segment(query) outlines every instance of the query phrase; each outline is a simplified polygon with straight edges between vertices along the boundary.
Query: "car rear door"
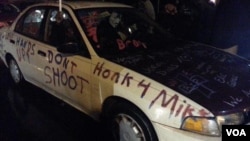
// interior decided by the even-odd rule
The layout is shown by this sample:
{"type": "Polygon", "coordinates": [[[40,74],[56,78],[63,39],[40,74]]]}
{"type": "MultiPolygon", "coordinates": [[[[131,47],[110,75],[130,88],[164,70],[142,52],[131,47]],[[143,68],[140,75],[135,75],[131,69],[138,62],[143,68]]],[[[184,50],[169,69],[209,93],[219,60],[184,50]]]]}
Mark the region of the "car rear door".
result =
{"type": "Polygon", "coordinates": [[[14,46],[16,47],[11,52],[18,63],[19,66],[26,80],[35,84],[38,84],[40,77],[38,77],[39,75],[37,68],[37,60],[36,60],[38,48],[44,45],[43,41],[42,43],[43,28],[45,20],[44,19],[45,9],[43,8],[32,8],[22,15],[15,25],[14,32],[14,34],[10,34],[9,38],[9,42],[14,46]]]}

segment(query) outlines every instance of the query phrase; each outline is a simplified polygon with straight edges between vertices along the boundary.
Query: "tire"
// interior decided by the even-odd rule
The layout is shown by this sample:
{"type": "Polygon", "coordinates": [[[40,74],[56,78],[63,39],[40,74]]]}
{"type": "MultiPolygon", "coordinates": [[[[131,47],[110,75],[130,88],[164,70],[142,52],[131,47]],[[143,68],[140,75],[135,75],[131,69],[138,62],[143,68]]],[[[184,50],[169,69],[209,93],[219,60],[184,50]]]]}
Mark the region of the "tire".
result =
{"type": "Polygon", "coordinates": [[[114,141],[158,141],[157,137],[152,125],[148,119],[143,113],[142,111],[132,104],[128,102],[124,102],[119,101],[112,104],[112,107],[107,110],[106,117],[105,118],[107,121],[106,125],[108,129],[111,133],[111,135],[114,141]]]}
{"type": "Polygon", "coordinates": [[[9,65],[9,70],[11,77],[15,84],[20,85],[23,83],[24,79],[21,71],[16,61],[14,60],[16,59],[10,58],[8,65],[9,65]]]}

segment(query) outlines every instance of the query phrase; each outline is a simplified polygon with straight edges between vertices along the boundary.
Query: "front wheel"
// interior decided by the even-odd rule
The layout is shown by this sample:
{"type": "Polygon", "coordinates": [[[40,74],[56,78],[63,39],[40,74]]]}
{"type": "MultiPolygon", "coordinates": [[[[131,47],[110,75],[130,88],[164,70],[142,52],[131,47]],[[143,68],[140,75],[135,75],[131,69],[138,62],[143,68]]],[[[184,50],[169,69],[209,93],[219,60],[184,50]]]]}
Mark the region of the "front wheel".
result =
{"type": "Polygon", "coordinates": [[[20,70],[18,65],[16,61],[12,58],[9,60],[9,68],[10,74],[15,84],[16,84],[20,85],[24,80],[23,81],[23,76],[21,70],[20,70]]]}
{"type": "Polygon", "coordinates": [[[158,140],[155,132],[152,125],[148,119],[137,107],[130,103],[126,102],[116,102],[108,111],[108,127],[112,133],[112,135],[115,141],[156,141],[158,140]]]}

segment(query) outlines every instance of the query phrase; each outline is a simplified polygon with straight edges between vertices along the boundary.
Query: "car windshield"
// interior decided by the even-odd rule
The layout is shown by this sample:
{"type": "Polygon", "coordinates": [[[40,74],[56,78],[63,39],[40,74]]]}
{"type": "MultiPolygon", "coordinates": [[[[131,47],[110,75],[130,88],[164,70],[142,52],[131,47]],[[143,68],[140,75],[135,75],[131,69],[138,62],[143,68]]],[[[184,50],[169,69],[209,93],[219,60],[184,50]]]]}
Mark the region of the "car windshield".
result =
{"type": "Polygon", "coordinates": [[[162,49],[167,43],[173,41],[169,33],[165,31],[149,18],[135,9],[129,8],[102,8],[94,9],[83,9],[76,12],[81,24],[83,29],[95,50],[100,56],[110,56],[111,53],[113,56],[125,54],[129,53],[130,55],[134,53],[141,53],[156,50],[162,49]]]}

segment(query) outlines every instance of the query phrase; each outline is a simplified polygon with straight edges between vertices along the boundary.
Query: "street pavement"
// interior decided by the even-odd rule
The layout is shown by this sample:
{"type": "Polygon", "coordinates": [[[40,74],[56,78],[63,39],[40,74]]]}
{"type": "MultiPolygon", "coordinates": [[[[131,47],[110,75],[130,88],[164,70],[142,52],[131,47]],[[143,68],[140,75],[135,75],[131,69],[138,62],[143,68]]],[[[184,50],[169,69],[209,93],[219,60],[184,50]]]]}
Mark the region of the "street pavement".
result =
{"type": "Polygon", "coordinates": [[[78,111],[47,93],[36,87],[32,85],[28,84],[26,86],[18,87],[11,82],[10,76],[7,69],[3,65],[0,60],[0,141],[68,141],[105,141],[109,140],[104,128],[103,128],[99,122],[95,121],[86,115],[78,111]]]}

